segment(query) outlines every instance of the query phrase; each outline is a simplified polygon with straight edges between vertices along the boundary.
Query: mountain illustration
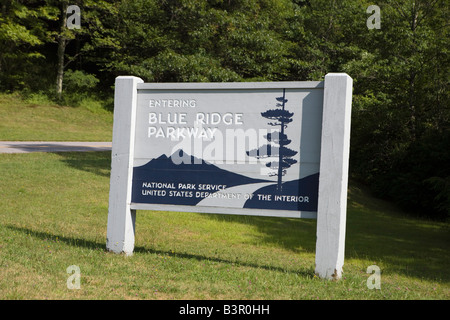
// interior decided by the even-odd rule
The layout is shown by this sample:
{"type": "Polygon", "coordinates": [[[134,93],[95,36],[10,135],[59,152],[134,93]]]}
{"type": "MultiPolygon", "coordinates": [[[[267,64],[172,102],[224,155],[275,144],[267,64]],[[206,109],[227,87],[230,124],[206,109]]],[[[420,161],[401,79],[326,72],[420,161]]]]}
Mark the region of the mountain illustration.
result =
{"type": "Polygon", "coordinates": [[[145,165],[134,167],[133,172],[132,197],[132,203],[139,203],[171,204],[184,205],[195,205],[204,198],[198,192],[206,192],[213,193],[219,190],[208,190],[206,185],[216,186],[221,185],[228,187],[262,182],[266,182],[269,180],[255,179],[222,169],[201,159],[188,154],[180,149],[168,157],[164,154],[151,160],[145,165]],[[199,190],[198,185],[205,185],[205,189],[199,190]],[[189,189],[189,185],[195,185],[196,189],[189,189]]]}

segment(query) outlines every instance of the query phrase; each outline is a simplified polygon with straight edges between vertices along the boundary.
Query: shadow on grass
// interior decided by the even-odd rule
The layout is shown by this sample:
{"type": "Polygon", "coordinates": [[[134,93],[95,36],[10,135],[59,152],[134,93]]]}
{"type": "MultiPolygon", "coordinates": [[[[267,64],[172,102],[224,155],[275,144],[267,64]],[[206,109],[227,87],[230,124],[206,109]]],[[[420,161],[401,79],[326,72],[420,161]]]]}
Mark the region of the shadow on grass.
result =
{"type": "MultiPolygon", "coordinates": [[[[450,281],[450,275],[447,271],[450,261],[450,236],[448,224],[413,218],[403,214],[399,210],[388,203],[374,198],[362,187],[350,181],[348,205],[345,258],[368,261],[372,264],[380,264],[384,266],[383,273],[395,273],[425,279],[450,281]]],[[[257,240],[266,243],[275,244],[296,253],[303,252],[315,253],[316,233],[316,220],[230,215],[204,214],[211,219],[224,222],[246,224],[256,228],[260,235],[257,240]]],[[[62,162],[73,168],[94,174],[103,177],[110,177],[111,152],[90,152],[84,153],[74,152],[58,153],[62,162]]],[[[211,257],[192,255],[187,253],[176,256],[190,259],[209,260],[228,263],[234,262],[211,257]]],[[[104,244],[89,243],[82,239],[66,239],[76,245],[86,243],[86,247],[94,249],[104,249],[104,244]]],[[[169,252],[157,251],[152,249],[136,247],[135,252],[148,252],[156,254],[173,255],[169,252]]],[[[272,268],[267,266],[249,265],[253,267],[272,268]]]]}
{"type": "MultiPolygon", "coordinates": [[[[420,219],[416,219],[406,215],[387,202],[372,197],[367,191],[352,185],[349,194],[347,219],[345,260],[356,259],[368,263],[364,269],[373,264],[378,264],[383,267],[382,272],[386,274],[399,274],[420,279],[450,281],[448,270],[450,263],[450,236],[448,224],[420,219]]],[[[315,252],[317,221],[308,219],[295,219],[229,215],[208,215],[211,219],[233,223],[240,223],[255,227],[262,236],[257,240],[278,245],[294,252],[315,252]]]]}
{"type": "Polygon", "coordinates": [[[49,241],[56,241],[64,243],[68,245],[73,246],[90,249],[91,250],[105,250],[105,244],[103,244],[93,241],[80,238],[76,238],[64,236],[53,234],[46,232],[38,231],[21,227],[10,225],[5,226],[11,230],[20,232],[38,239],[49,241]]]}
{"type": "Polygon", "coordinates": [[[98,175],[102,177],[110,177],[111,161],[111,151],[104,151],[100,152],[60,152],[56,153],[61,159],[60,161],[72,168],[91,173],[98,175]]]}
{"type": "MultiPolygon", "coordinates": [[[[229,260],[218,257],[210,257],[202,255],[187,253],[180,253],[172,251],[157,250],[139,246],[135,246],[134,251],[136,253],[161,255],[185,259],[201,261],[209,261],[228,264],[231,264],[260,269],[296,274],[301,276],[310,278],[314,276],[314,270],[293,270],[277,267],[239,261],[237,260],[229,260]]],[[[71,246],[84,248],[97,251],[109,252],[106,248],[106,244],[80,238],[75,238],[53,234],[47,232],[37,231],[25,228],[8,225],[6,227],[14,231],[20,232],[38,239],[49,241],[61,242],[71,246]]]]}
{"type": "Polygon", "coordinates": [[[233,223],[238,223],[250,225],[258,230],[259,235],[257,240],[258,242],[275,244],[296,253],[304,252],[313,253],[315,252],[316,239],[316,229],[317,223],[315,219],[308,219],[286,218],[237,215],[203,214],[201,214],[218,221],[233,223]]]}

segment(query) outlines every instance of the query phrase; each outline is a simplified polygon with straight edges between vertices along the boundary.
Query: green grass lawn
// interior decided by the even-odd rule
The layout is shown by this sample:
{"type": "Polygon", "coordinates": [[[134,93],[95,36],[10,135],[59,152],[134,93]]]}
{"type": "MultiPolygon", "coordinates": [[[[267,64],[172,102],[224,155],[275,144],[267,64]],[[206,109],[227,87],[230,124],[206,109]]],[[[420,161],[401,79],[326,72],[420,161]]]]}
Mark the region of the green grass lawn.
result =
{"type": "Polygon", "coordinates": [[[386,202],[373,198],[361,187],[351,181],[349,192],[345,264],[343,278],[337,282],[315,278],[314,269],[316,220],[188,213],[137,211],[135,254],[129,257],[105,251],[109,184],[110,152],[94,153],[60,153],[4,154],[0,156],[0,299],[313,299],[450,299],[449,249],[450,240],[448,223],[419,220],[406,216],[386,202]],[[368,289],[366,269],[372,264],[381,268],[381,290],[368,289]],[[77,290],[66,288],[69,275],[65,269],[75,264],[81,269],[81,287],[77,290]]]}
{"type": "Polygon", "coordinates": [[[111,141],[112,137],[112,129],[113,117],[112,113],[103,109],[100,102],[90,100],[86,100],[82,106],[78,107],[59,106],[46,100],[41,96],[40,99],[34,98],[29,98],[25,100],[17,94],[0,94],[0,140],[21,141],[111,141]]]}

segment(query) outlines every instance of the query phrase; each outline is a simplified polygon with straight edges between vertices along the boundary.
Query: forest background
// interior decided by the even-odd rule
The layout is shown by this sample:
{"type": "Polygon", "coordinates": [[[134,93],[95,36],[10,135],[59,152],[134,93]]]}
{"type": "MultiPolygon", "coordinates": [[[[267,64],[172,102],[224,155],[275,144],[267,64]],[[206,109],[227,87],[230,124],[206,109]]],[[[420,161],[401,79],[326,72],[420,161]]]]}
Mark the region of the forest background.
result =
{"type": "Polygon", "coordinates": [[[394,202],[409,212],[427,218],[446,220],[450,217],[450,116],[448,83],[449,77],[449,8],[447,0],[388,0],[372,2],[360,0],[113,0],[96,1],[85,0],[0,0],[0,91],[51,100],[55,103],[75,107],[85,103],[100,102],[104,108],[112,110],[114,78],[120,75],[139,76],[146,82],[290,81],[321,80],[328,72],[346,72],[354,79],[350,168],[351,177],[369,186],[376,195],[394,202]],[[371,12],[366,10],[371,5],[378,5],[381,22],[379,28],[370,28],[371,12]],[[80,9],[80,24],[72,28],[74,11],[66,10],[73,4],[80,9]]]}

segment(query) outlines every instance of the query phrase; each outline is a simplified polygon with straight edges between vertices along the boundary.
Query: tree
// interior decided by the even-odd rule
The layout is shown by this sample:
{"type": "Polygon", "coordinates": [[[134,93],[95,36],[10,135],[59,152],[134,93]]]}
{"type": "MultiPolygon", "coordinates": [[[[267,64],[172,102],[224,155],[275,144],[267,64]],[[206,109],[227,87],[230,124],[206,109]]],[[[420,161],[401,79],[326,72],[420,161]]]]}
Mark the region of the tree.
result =
{"type": "MultiPolygon", "coordinates": [[[[107,1],[81,0],[75,0],[71,1],[67,0],[46,0],[48,6],[58,8],[59,16],[59,24],[56,29],[52,34],[54,40],[57,44],[57,50],[56,91],[57,98],[61,101],[63,90],[63,84],[64,72],[70,64],[83,55],[89,60],[99,60],[100,57],[89,56],[93,51],[98,54],[104,47],[113,48],[117,47],[111,36],[111,26],[105,28],[104,23],[110,23],[109,19],[111,15],[117,17],[117,11],[114,0],[107,1]],[[68,24],[68,18],[70,19],[79,14],[82,23],[79,28],[71,28],[68,24]],[[67,50],[69,43],[76,42],[75,48],[68,53],[67,50]],[[67,11],[71,7],[78,9],[76,11],[67,11]],[[82,9],[81,13],[77,11],[82,9]]],[[[97,73],[99,66],[96,66],[97,73]]]]}
{"type": "Polygon", "coordinates": [[[377,195],[392,200],[411,212],[434,217],[448,215],[450,208],[443,210],[443,201],[437,186],[450,177],[447,152],[441,151],[448,148],[448,136],[450,115],[448,81],[449,62],[448,47],[448,17],[449,9],[445,1],[439,0],[429,1],[417,0],[415,1],[386,1],[380,2],[382,24],[380,29],[367,30],[364,37],[357,42],[359,49],[358,58],[342,63],[342,70],[350,74],[355,80],[352,121],[351,169],[355,177],[370,185],[377,195]]]}
{"type": "Polygon", "coordinates": [[[292,60],[290,56],[292,43],[284,37],[284,30],[287,24],[286,17],[293,13],[292,3],[287,0],[251,0],[229,1],[183,0],[164,1],[148,0],[129,0],[120,3],[119,16],[120,23],[116,23],[118,50],[112,51],[112,59],[108,65],[109,70],[115,74],[126,73],[142,77],[145,81],[154,82],[218,81],[269,80],[280,80],[287,77],[292,60]]]}
{"type": "Polygon", "coordinates": [[[1,1],[0,30],[0,89],[7,90],[11,90],[27,88],[34,82],[33,75],[38,73],[39,66],[43,61],[45,57],[40,49],[47,39],[48,34],[45,24],[43,24],[42,19],[52,19],[55,13],[50,10],[44,10],[40,5],[39,1],[29,1],[28,5],[24,5],[22,1],[12,0],[1,1]]]}
{"type": "Polygon", "coordinates": [[[285,89],[283,89],[283,96],[275,98],[278,102],[275,106],[279,109],[270,109],[261,113],[262,117],[275,121],[267,123],[271,126],[280,126],[280,131],[271,132],[264,136],[268,141],[273,143],[276,145],[268,144],[264,145],[255,150],[247,151],[247,155],[258,159],[272,157],[278,157],[277,161],[266,162],[266,167],[276,170],[268,175],[278,177],[277,186],[277,191],[282,194],[282,177],[286,174],[286,170],[298,161],[291,158],[299,152],[285,147],[292,142],[291,141],[284,132],[288,123],[292,122],[292,117],[294,114],[285,109],[285,106],[288,101],[285,97],[285,89]]]}
{"type": "Polygon", "coordinates": [[[60,1],[60,20],[59,32],[56,33],[57,49],[57,61],[56,84],[56,91],[57,99],[61,102],[63,85],[64,67],[65,67],[64,58],[66,47],[70,40],[74,39],[74,35],[67,27],[67,8],[69,4],[68,0],[60,1]]]}

